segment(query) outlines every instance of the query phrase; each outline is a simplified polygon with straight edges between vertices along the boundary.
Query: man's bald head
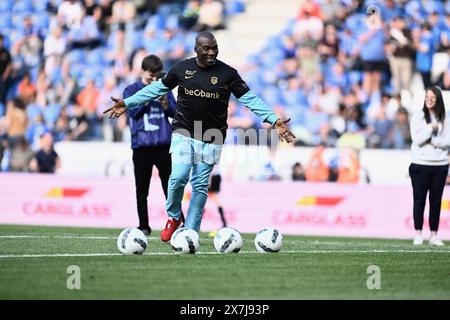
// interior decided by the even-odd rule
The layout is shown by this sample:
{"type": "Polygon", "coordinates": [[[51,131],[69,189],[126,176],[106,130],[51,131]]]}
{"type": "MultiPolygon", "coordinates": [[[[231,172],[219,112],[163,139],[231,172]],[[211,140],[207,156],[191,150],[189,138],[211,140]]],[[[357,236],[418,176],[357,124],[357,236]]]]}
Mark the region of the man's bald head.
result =
{"type": "Polygon", "coordinates": [[[218,53],[218,47],[217,42],[214,36],[211,32],[205,31],[197,34],[195,46],[194,50],[197,55],[197,64],[201,67],[209,67],[215,64],[218,53]]]}
{"type": "Polygon", "coordinates": [[[205,39],[217,41],[216,40],[214,36],[211,32],[207,31],[202,31],[204,32],[199,32],[196,37],[195,41],[196,47],[201,39],[205,39]]]}

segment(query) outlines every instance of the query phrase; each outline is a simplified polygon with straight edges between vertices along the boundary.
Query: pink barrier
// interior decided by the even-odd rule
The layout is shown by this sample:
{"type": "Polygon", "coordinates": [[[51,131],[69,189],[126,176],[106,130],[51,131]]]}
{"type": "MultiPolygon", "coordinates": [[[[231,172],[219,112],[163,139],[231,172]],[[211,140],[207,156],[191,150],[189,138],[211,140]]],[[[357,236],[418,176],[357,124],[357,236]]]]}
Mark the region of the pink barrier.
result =
{"type": "MultiPolygon", "coordinates": [[[[278,228],[283,234],[389,238],[398,238],[411,239],[414,234],[412,215],[412,189],[408,186],[341,185],[336,184],[277,182],[229,182],[222,185],[221,199],[229,225],[243,232],[254,233],[266,226],[278,228]]],[[[121,228],[138,225],[134,189],[134,180],[130,178],[78,178],[49,175],[9,174],[0,174],[0,224],[13,224],[121,228]]],[[[158,179],[153,179],[148,203],[151,227],[160,230],[164,225],[167,218],[164,207],[164,196],[158,179]]],[[[444,192],[439,234],[442,239],[450,240],[450,189],[446,188],[444,192]]],[[[201,230],[206,231],[220,228],[221,223],[215,204],[211,201],[207,202],[201,230]]],[[[184,212],[187,212],[188,200],[190,192],[188,187],[184,203],[184,212]]],[[[424,236],[429,236],[428,223],[425,217],[424,236]]]]}

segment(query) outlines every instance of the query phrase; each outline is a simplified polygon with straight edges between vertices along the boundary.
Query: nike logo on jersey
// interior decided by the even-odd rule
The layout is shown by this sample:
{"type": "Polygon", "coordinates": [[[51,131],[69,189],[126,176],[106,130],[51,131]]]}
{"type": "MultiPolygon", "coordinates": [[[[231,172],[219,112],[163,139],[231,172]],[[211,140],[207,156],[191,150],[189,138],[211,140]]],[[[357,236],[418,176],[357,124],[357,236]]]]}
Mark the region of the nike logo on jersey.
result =
{"type": "Polygon", "coordinates": [[[193,78],[197,71],[196,70],[192,71],[190,70],[186,70],[185,73],[185,79],[188,79],[193,78]]]}

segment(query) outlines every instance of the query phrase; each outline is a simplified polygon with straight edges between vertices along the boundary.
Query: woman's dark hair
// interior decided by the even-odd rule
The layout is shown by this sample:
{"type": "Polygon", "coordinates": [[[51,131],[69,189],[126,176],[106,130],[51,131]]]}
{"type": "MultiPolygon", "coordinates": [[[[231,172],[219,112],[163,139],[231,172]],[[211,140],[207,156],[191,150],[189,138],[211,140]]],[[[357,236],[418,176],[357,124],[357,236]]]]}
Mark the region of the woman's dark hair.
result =
{"type": "MultiPolygon", "coordinates": [[[[435,86],[431,86],[426,89],[425,94],[429,91],[432,91],[436,97],[436,103],[434,109],[434,113],[438,121],[439,122],[444,123],[446,112],[444,103],[441,90],[439,87],[435,86]]],[[[426,105],[426,102],[424,102],[423,110],[425,117],[426,122],[429,123],[431,122],[431,119],[429,110],[426,105]]]]}

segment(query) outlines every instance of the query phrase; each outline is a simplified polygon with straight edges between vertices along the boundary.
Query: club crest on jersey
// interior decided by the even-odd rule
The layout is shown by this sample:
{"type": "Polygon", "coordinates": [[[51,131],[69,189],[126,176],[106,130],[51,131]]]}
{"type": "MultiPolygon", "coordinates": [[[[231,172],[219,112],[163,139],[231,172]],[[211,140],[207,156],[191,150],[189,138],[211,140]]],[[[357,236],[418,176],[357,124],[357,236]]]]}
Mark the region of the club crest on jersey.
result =
{"type": "Polygon", "coordinates": [[[218,83],[218,78],[214,76],[212,77],[211,78],[211,83],[215,85],[216,84],[218,83]]]}

